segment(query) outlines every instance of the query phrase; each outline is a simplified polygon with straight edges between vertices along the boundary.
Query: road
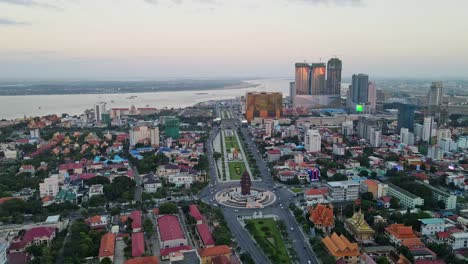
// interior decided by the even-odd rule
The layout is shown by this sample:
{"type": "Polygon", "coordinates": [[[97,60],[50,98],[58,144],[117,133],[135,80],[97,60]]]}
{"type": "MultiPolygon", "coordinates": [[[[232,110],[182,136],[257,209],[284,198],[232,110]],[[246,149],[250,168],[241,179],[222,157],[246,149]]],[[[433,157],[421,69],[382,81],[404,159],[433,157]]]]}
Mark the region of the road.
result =
{"type": "MultiPolygon", "coordinates": [[[[319,263],[305,236],[302,232],[294,217],[288,208],[289,203],[293,201],[294,197],[293,193],[286,189],[280,188],[281,185],[274,182],[272,176],[266,163],[261,156],[247,129],[240,126],[238,118],[223,120],[221,126],[241,127],[241,131],[247,147],[253,155],[260,172],[260,181],[253,181],[253,186],[274,191],[277,197],[276,202],[272,205],[265,208],[261,209],[264,215],[271,214],[278,216],[284,222],[287,227],[289,237],[296,252],[300,263],[319,263]]],[[[252,209],[240,209],[236,210],[228,207],[223,207],[224,216],[231,231],[242,250],[250,253],[255,263],[266,263],[270,262],[264,255],[262,251],[256,244],[246,229],[244,229],[238,219],[239,216],[243,216],[252,215],[252,209]]],[[[203,202],[217,205],[214,196],[216,192],[227,187],[239,186],[239,182],[218,182],[216,174],[215,163],[213,157],[212,142],[219,129],[217,127],[213,129],[208,141],[207,147],[211,178],[210,185],[200,192],[199,197],[203,202]]],[[[237,116],[231,111],[233,117],[237,116]]]]}
{"type": "Polygon", "coordinates": [[[134,197],[134,201],[138,201],[141,202],[142,200],[142,185],[141,178],[137,169],[135,166],[131,165],[131,169],[133,170],[134,179],[136,183],[136,187],[134,197]]]}

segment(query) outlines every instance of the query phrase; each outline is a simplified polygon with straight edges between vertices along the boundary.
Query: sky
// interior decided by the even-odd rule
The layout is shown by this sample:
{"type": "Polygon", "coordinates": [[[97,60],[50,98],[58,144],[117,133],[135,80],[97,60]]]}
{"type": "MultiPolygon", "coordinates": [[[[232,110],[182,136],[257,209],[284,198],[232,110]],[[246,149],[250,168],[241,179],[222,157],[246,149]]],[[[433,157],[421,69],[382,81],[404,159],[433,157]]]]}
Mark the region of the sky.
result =
{"type": "Polygon", "coordinates": [[[294,62],[325,62],[331,57],[336,56],[343,60],[343,77],[348,78],[354,73],[368,73],[371,77],[388,78],[414,77],[419,78],[468,78],[468,21],[466,17],[468,1],[460,0],[41,0],[0,0],[0,78],[39,79],[57,79],[210,78],[251,77],[294,77],[294,62]]]}

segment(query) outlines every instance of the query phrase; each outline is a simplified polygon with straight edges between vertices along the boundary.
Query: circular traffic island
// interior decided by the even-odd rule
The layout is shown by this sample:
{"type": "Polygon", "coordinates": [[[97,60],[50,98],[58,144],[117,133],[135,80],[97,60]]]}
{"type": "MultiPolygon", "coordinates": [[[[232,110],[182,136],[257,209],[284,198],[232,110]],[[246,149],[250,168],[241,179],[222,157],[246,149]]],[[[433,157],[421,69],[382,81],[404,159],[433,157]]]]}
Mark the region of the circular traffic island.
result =
{"type": "Polygon", "coordinates": [[[276,201],[276,197],[274,193],[270,191],[252,187],[247,194],[244,190],[244,195],[241,187],[233,187],[220,190],[215,196],[216,201],[221,204],[229,207],[243,209],[254,209],[263,208],[272,204],[276,201]]]}

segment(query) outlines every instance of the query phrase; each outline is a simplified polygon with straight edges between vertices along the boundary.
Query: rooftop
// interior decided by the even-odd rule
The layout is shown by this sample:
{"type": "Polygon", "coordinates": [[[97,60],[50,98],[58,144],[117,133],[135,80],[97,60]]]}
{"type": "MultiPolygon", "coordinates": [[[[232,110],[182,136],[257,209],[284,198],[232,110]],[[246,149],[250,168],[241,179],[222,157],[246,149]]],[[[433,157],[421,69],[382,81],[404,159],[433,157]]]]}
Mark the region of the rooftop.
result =
{"type": "Polygon", "coordinates": [[[396,190],[396,191],[401,193],[413,199],[419,198],[422,199],[418,196],[416,196],[416,195],[393,184],[390,183],[388,184],[389,188],[396,190]]]}
{"type": "Polygon", "coordinates": [[[225,245],[220,245],[218,246],[217,246],[206,248],[200,250],[200,256],[203,257],[210,257],[229,254],[231,253],[231,248],[225,245]]]}
{"type": "Polygon", "coordinates": [[[429,224],[443,224],[446,222],[441,218],[428,218],[424,219],[420,219],[418,220],[422,222],[421,223],[426,225],[429,224]]]}
{"type": "Polygon", "coordinates": [[[149,256],[145,257],[139,257],[131,259],[125,261],[124,264],[158,264],[159,262],[159,261],[158,257],[154,256],[149,256]]]}
{"type": "Polygon", "coordinates": [[[132,236],[132,257],[137,257],[142,256],[145,252],[145,246],[143,234],[142,232],[137,232],[139,233],[133,233],[132,236]]]}
{"type": "Polygon", "coordinates": [[[181,239],[185,238],[184,234],[180,225],[178,217],[174,215],[166,215],[159,217],[157,220],[159,228],[160,235],[160,239],[163,241],[168,241],[177,239],[181,239]]]}
{"type": "Polygon", "coordinates": [[[112,233],[107,233],[102,236],[101,241],[99,252],[99,257],[109,257],[114,256],[115,246],[115,241],[116,235],[112,233]]]}

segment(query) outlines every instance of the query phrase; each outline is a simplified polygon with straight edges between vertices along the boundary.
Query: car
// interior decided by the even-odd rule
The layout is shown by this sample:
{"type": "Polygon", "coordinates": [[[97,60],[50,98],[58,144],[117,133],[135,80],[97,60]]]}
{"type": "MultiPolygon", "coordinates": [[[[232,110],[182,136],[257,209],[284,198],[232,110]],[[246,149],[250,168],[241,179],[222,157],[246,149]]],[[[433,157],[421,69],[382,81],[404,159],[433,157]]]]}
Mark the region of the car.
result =
{"type": "Polygon", "coordinates": [[[294,228],[292,227],[289,229],[292,231],[294,231],[294,228]]]}
{"type": "Polygon", "coordinates": [[[235,209],[234,212],[239,212],[239,210],[237,209],[235,209]]]}

